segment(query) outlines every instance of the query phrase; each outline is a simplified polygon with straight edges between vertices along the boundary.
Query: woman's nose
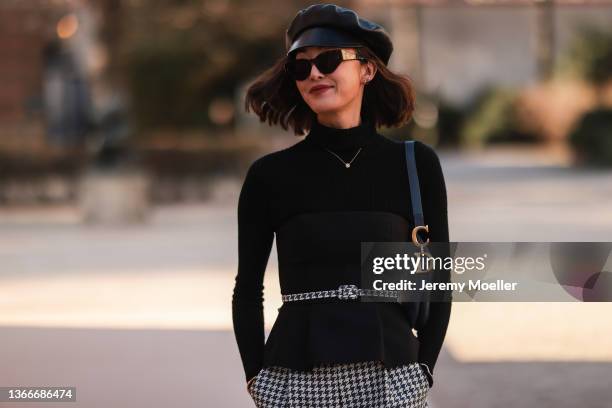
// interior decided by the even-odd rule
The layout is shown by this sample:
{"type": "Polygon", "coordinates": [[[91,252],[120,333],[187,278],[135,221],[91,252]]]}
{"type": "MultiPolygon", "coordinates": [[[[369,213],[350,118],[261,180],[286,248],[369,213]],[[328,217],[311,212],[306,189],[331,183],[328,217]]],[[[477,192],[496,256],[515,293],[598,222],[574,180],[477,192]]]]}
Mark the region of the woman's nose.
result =
{"type": "Polygon", "coordinates": [[[322,77],[323,75],[318,69],[315,64],[311,64],[310,78],[313,79],[317,79],[322,77]]]}

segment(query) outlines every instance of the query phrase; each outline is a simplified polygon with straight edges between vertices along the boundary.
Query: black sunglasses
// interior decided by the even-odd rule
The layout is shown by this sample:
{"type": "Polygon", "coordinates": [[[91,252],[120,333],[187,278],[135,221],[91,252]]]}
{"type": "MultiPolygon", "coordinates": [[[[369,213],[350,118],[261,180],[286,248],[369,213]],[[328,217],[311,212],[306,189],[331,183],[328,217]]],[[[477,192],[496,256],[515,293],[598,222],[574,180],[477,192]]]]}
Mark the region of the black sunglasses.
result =
{"type": "Polygon", "coordinates": [[[284,67],[286,72],[295,80],[300,81],[307,79],[311,71],[312,65],[313,63],[322,74],[329,74],[335,71],[341,62],[351,60],[367,61],[367,59],[359,55],[359,52],[355,52],[353,56],[353,51],[342,49],[336,49],[322,52],[312,59],[306,59],[302,58],[298,59],[293,59],[286,62],[284,67]]]}

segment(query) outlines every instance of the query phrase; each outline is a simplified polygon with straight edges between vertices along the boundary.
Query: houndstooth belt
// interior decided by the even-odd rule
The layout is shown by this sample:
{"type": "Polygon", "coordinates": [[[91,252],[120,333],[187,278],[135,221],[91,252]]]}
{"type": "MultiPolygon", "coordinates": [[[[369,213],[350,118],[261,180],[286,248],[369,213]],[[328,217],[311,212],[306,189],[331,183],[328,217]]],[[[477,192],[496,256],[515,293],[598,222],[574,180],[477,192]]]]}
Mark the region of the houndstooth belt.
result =
{"type": "Polygon", "coordinates": [[[359,296],[372,296],[397,298],[399,294],[395,291],[391,291],[368,289],[363,289],[359,288],[355,285],[340,285],[338,289],[308,292],[297,293],[282,295],[282,301],[284,302],[323,298],[336,297],[340,299],[355,299],[359,296]]]}

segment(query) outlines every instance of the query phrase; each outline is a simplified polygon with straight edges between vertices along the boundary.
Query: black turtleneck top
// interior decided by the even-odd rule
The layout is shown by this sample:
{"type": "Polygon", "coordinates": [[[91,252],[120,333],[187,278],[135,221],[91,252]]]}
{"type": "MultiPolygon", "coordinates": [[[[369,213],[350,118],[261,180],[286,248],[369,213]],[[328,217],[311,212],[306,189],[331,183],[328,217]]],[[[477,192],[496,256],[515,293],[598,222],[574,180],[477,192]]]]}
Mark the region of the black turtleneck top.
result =
{"type": "MultiPolygon", "coordinates": [[[[233,326],[247,381],[257,375],[262,368],[274,365],[306,370],[320,362],[349,362],[380,360],[388,367],[415,362],[425,363],[433,371],[447,330],[452,302],[431,302],[428,324],[414,335],[406,308],[415,303],[349,301],[332,298],[283,303],[266,342],[265,339],[263,305],[263,280],[273,240],[276,235],[281,294],[335,289],[341,284],[360,284],[360,242],[391,242],[408,241],[414,224],[403,143],[379,135],[372,124],[363,120],[359,126],[345,129],[328,127],[316,122],[304,139],[287,148],[264,155],[253,162],[247,172],[238,200],[238,268],[232,300],[233,326]],[[345,162],[353,160],[349,169],[333,152],[345,162]]],[[[429,145],[416,141],[415,151],[425,222],[429,226],[431,242],[449,242],[445,181],[437,154],[429,145]]]]}

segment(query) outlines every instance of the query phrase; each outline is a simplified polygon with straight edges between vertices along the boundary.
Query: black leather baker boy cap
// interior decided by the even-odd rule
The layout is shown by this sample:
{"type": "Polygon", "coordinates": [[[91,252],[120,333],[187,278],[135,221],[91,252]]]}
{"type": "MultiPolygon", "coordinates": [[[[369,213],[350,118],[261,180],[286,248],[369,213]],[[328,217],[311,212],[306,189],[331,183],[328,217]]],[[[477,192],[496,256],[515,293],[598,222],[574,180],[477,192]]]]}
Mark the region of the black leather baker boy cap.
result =
{"type": "Polygon", "coordinates": [[[299,11],[296,15],[286,31],[285,42],[288,56],[301,48],[308,46],[318,46],[353,47],[366,46],[373,52],[387,65],[393,50],[393,45],[389,35],[381,25],[360,17],[355,11],[332,4],[315,4],[299,11]]]}

